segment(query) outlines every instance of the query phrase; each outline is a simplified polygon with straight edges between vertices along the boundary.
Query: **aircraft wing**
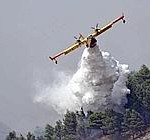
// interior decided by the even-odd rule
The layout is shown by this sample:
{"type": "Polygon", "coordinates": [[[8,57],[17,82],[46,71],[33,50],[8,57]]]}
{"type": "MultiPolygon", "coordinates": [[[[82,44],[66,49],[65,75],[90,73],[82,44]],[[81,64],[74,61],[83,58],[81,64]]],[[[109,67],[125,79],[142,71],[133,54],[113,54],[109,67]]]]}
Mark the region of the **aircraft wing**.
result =
{"type": "Polygon", "coordinates": [[[48,57],[53,61],[54,60],[57,65],[57,61],[56,58],[62,55],[66,55],[70,53],[76,49],[80,47],[84,44],[86,43],[86,38],[84,39],[80,39],[82,40],[78,41],[70,46],[70,47],[65,49],[59,53],[52,57],[48,57]]]}
{"type": "Polygon", "coordinates": [[[63,51],[63,52],[65,55],[71,52],[80,47],[84,44],[86,43],[86,39],[84,39],[79,42],[72,45],[70,45],[72,46],[68,48],[63,51]]]}
{"type": "Polygon", "coordinates": [[[124,24],[125,22],[124,17],[123,13],[122,16],[120,16],[111,22],[109,23],[105,26],[101,28],[97,28],[97,25],[95,29],[94,27],[94,32],[90,34],[90,35],[85,38],[80,34],[79,40],[78,38],[77,40],[74,44],[69,47],[70,48],[65,49],[59,53],[52,57],[49,56],[49,58],[57,64],[57,62],[56,58],[62,55],[66,55],[78,48],[82,46],[83,45],[87,45],[88,43],[88,39],[89,41],[90,37],[94,37],[94,38],[98,36],[103,33],[109,29],[116,23],[121,20],[122,20],[124,24]]]}
{"type": "Polygon", "coordinates": [[[103,27],[101,28],[95,28],[95,30],[91,35],[91,36],[96,37],[103,33],[109,29],[113,27],[112,26],[116,23],[121,20],[124,22],[122,23],[125,23],[124,16],[124,14],[121,15],[123,16],[120,16],[114,20],[103,27]]]}

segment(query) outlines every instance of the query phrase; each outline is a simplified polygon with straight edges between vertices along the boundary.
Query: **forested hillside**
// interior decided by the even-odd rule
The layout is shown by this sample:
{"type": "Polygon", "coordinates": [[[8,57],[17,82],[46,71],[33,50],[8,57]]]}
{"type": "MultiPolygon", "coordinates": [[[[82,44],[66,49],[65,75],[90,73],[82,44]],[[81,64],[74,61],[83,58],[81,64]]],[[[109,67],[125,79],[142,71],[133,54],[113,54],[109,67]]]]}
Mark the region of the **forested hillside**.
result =
{"type": "Polygon", "coordinates": [[[107,109],[102,112],[95,112],[89,111],[85,112],[81,106],[81,110],[75,112],[71,112],[68,110],[64,116],[63,120],[58,120],[54,126],[47,124],[40,135],[36,135],[32,132],[28,132],[27,136],[20,135],[18,136],[14,130],[7,135],[6,140],[96,140],[109,135],[109,139],[118,140],[125,140],[137,138],[144,136],[149,128],[150,122],[150,70],[147,66],[143,65],[139,70],[131,72],[128,77],[127,86],[130,90],[130,94],[127,95],[128,102],[124,108],[123,113],[116,112],[111,109],[107,109]]]}

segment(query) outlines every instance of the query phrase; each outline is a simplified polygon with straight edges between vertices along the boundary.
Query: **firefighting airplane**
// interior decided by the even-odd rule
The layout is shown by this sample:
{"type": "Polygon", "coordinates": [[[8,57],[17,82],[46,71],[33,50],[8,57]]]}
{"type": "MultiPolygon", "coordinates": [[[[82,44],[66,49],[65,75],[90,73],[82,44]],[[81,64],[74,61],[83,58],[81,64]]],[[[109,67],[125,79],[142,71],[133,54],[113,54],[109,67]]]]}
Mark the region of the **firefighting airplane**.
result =
{"type": "Polygon", "coordinates": [[[98,36],[103,33],[109,29],[116,23],[121,20],[124,22],[122,23],[125,23],[124,14],[121,15],[123,16],[120,16],[111,22],[109,23],[105,26],[101,28],[98,28],[98,23],[95,28],[92,27],[93,30],[94,28],[94,32],[87,36],[88,37],[84,37],[80,34],[78,35],[80,35],[78,39],[75,37],[76,41],[77,40],[74,44],[69,47],[70,48],[65,49],[59,53],[53,56],[54,57],[49,56],[49,59],[53,61],[57,64],[57,62],[56,58],[60,57],[62,55],[66,55],[78,48],[82,46],[82,45],[86,45],[87,47],[91,47],[88,45],[88,41],[92,38],[94,38],[98,36]]]}

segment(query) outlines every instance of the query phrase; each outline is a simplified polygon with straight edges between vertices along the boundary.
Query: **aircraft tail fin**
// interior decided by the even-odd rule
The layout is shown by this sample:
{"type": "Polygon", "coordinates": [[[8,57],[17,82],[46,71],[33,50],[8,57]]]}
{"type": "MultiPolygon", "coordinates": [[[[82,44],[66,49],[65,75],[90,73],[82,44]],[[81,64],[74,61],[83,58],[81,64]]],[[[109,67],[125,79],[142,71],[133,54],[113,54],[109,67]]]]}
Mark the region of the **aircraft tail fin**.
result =
{"type": "Polygon", "coordinates": [[[57,60],[54,58],[49,56],[49,59],[55,62],[55,64],[57,64],[57,60]]]}

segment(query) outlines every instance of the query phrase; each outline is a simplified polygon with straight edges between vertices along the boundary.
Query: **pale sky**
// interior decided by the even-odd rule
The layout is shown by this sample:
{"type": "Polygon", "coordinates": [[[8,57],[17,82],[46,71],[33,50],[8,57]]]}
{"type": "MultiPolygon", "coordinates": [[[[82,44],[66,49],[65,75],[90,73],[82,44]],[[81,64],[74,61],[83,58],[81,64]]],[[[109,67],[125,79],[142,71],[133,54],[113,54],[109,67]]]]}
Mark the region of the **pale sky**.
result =
{"type": "Polygon", "coordinates": [[[49,61],[48,56],[56,53],[65,48],[69,47],[74,41],[73,35],[78,36],[78,33],[83,33],[85,36],[91,32],[90,26],[95,26],[98,22],[100,27],[119,16],[124,12],[126,19],[126,24],[119,23],[112,28],[97,39],[101,49],[109,52],[114,57],[122,63],[128,64],[131,70],[139,68],[143,63],[150,67],[150,54],[149,56],[150,48],[150,8],[149,10],[150,0],[95,0],[91,1],[85,0],[76,0],[72,1],[68,0],[20,0],[0,0],[0,121],[8,125],[13,129],[23,131],[30,130],[37,125],[43,125],[46,123],[54,123],[54,121],[58,119],[57,113],[51,108],[41,105],[33,103],[33,98],[36,93],[35,85],[37,81],[42,81],[42,82],[50,85],[55,80],[53,71],[70,71],[73,73],[76,71],[78,62],[79,61],[84,47],[67,56],[61,57],[56,65],[49,61]]]}

